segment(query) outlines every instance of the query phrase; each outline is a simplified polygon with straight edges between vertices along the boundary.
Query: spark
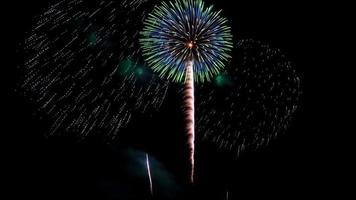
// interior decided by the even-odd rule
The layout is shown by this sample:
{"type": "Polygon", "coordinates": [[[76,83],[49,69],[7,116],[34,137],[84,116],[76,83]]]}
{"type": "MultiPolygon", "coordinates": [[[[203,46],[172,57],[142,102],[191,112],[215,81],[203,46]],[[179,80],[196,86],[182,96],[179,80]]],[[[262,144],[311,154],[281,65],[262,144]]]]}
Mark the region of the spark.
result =
{"type": "Polygon", "coordinates": [[[202,136],[198,140],[211,143],[220,149],[226,152],[230,152],[235,156],[239,156],[242,152],[249,151],[253,151],[269,144],[271,140],[286,132],[292,120],[299,105],[299,100],[301,93],[300,79],[295,67],[283,53],[282,51],[267,44],[249,39],[238,41],[236,45],[236,54],[231,65],[218,75],[215,82],[208,85],[203,85],[197,86],[197,96],[201,101],[197,102],[196,107],[196,116],[197,132],[202,136]]]}
{"type": "Polygon", "coordinates": [[[146,152],[146,163],[147,171],[149,182],[149,184],[151,196],[153,196],[153,186],[151,174],[150,164],[149,160],[149,156],[146,152]]]}
{"type": "Polygon", "coordinates": [[[73,133],[81,137],[85,137],[91,134],[101,133],[110,140],[116,138],[122,128],[129,124],[134,112],[143,113],[152,112],[160,108],[168,90],[168,83],[159,79],[142,61],[138,39],[139,35],[138,26],[146,15],[146,11],[138,10],[145,4],[146,0],[127,0],[119,1],[103,0],[95,3],[95,7],[89,6],[86,1],[72,0],[64,0],[49,7],[44,13],[36,18],[36,23],[27,35],[24,44],[25,61],[22,67],[24,76],[19,86],[27,97],[33,101],[38,108],[37,114],[51,123],[49,135],[64,133],[73,133]]]}

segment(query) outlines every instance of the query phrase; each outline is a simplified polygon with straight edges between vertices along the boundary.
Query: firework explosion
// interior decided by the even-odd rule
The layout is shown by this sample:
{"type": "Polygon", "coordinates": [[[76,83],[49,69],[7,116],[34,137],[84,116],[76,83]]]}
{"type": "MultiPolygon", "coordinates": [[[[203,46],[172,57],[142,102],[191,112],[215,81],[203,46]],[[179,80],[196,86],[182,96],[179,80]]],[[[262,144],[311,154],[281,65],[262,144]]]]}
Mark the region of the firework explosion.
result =
{"type": "MultiPolygon", "coordinates": [[[[164,2],[158,6],[149,15],[145,9],[146,0],[129,1],[119,1],[102,0],[92,4],[77,0],[64,0],[52,6],[39,17],[36,24],[28,34],[24,44],[25,52],[24,78],[21,86],[25,92],[37,105],[40,113],[45,115],[52,123],[50,134],[62,132],[77,133],[82,137],[95,133],[102,133],[113,139],[124,126],[128,124],[135,112],[151,112],[160,108],[168,89],[168,84],[165,79],[184,84],[184,101],[191,167],[191,182],[194,177],[194,145],[196,132],[199,140],[211,142],[219,148],[239,154],[248,149],[256,149],[267,144],[272,139],[286,130],[296,110],[300,94],[300,81],[293,67],[280,50],[272,48],[268,45],[252,40],[240,40],[237,45],[232,45],[232,34],[225,18],[220,17],[221,11],[214,12],[212,7],[206,7],[201,0],[178,0],[170,2],[164,2]],[[229,57],[233,47],[235,46],[233,58],[229,57]],[[195,88],[194,83],[205,83],[195,88]],[[145,62],[151,67],[146,67],[145,62]]],[[[146,153],[146,165],[150,183],[150,192],[153,193],[149,157],[146,153]]],[[[229,199],[229,192],[226,192],[226,199],[229,199]]]]}
{"type": "Polygon", "coordinates": [[[232,47],[232,36],[230,27],[227,24],[227,19],[220,16],[221,11],[213,12],[213,6],[208,7],[200,0],[175,0],[177,1],[163,2],[152,11],[144,23],[145,27],[141,34],[144,37],[140,40],[145,58],[152,68],[156,72],[162,77],[166,77],[177,82],[184,82],[186,79],[186,62],[193,61],[194,80],[202,82],[210,81],[212,77],[220,72],[228,61],[232,47]]]}
{"type": "Polygon", "coordinates": [[[39,108],[40,113],[45,115],[53,124],[49,134],[60,132],[80,133],[80,136],[84,137],[91,133],[102,133],[110,137],[115,137],[120,129],[128,124],[134,112],[138,111],[142,112],[146,111],[150,112],[159,108],[165,97],[168,85],[152,74],[149,68],[145,66],[139,56],[138,29],[134,24],[140,24],[146,13],[139,9],[145,1],[122,1],[118,2],[105,0],[92,4],[76,0],[64,0],[52,6],[39,17],[35,26],[29,33],[25,43],[25,52],[24,79],[21,86],[27,95],[31,97],[39,108]]]}
{"type": "Polygon", "coordinates": [[[208,7],[200,0],[175,0],[177,1],[163,2],[152,11],[144,23],[144,27],[140,41],[144,57],[146,61],[161,77],[170,79],[176,82],[185,82],[185,90],[184,95],[187,126],[187,133],[190,156],[191,170],[190,176],[192,183],[194,176],[194,140],[195,136],[194,101],[194,81],[200,82],[204,82],[208,81],[222,69],[229,60],[232,47],[232,38],[231,29],[227,24],[227,19],[220,16],[221,11],[214,12],[212,6],[208,7]]]}
{"type": "Polygon", "coordinates": [[[271,48],[269,45],[253,40],[240,40],[236,46],[236,52],[231,65],[223,72],[215,78],[215,83],[197,88],[198,93],[196,98],[199,102],[196,107],[197,113],[197,132],[201,133],[205,141],[212,141],[220,148],[238,155],[242,152],[248,149],[253,150],[268,144],[270,140],[276,137],[277,135],[285,132],[297,108],[299,97],[301,93],[300,80],[289,60],[284,55],[280,50],[271,48]]]}

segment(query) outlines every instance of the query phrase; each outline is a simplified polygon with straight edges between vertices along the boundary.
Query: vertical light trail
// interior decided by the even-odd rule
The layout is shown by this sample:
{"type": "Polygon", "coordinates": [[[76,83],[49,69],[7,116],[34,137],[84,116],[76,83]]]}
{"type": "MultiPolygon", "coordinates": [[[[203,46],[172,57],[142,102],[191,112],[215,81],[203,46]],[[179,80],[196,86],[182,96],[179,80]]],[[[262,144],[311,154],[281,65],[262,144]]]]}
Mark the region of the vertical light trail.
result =
{"type": "Polygon", "coordinates": [[[229,200],[229,191],[226,191],[226,200],[229,200]]]}
{"type": "Polygon", "coordinates": [[[149,180],[150,192],[153,197],[153,188],[151,175],[150,164],[149,160],[149,156],[146,152],[146,163],[148,178],[149,180]]]}
{"type": "Polygon", "coordinates": [[[193,61],[188,61],[186,64],[186,77],[184,93],[185,118],[186,122],[186,130],[188,142],[189,152],[190,167],[191,167],[190,175],[190,179],[193,184],[194,180],[194,164],[195,142],[195,118],[194,97],[194,86],[193,65],[193,61]]]}

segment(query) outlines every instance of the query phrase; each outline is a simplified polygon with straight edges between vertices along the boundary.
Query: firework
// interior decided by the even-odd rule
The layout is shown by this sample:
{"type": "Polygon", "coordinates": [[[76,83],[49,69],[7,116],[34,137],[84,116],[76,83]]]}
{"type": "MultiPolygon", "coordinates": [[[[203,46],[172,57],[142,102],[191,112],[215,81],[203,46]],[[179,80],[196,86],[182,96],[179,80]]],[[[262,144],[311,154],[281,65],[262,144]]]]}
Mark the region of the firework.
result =
{"type": "Polygon", "coordinates": [[[37,18],[37,22],[32,30],[28,32],[24,45],[25,63],[23,68],[24,78],[21,87],[30,98],[34,100],[40,113],[53,124],[49,134],[54,134],[61,132],[79,133],[83,137],[91,133],[102,133],[110,137],[115,137],[121,128],[128,124],[134,111],[152,111],[158,109],[163,101],[168,85],[152,74],[150,68],[145,66],[139,56],[138,29],[132,24],[139,24],[143,19],[146,13],[141,10],[144,1],[117,1],[102,0],[92,4],[87,2],[72,0],[64,0],[52,6],[37,18]]]}
{"type": "Polygon", "coordinates": [[[208,81],[222,69],[229,60],[232,47],[232,34],[227,19],[220,16],[221,11],[214,12],[212,6],[208,7],[200,0],[175,0],[177,1],[163,2],[160,5],[155,7],[144,23],[145,26],[141,34],[143,36],[141,42],[143,54],[153,70],[162,76],[177,82],[184,82],[186,79],[186,62],[193,60],[194,62],[193,70],[194,74],[194,80],[202,82],[208,81]]]}
{"type": "Polygon", "coordinates": [[[152,11],[144,22],[144,28],[142,32],[140,41],[144,58],[151,68],[163,78],[167,78],[176,82],[185,82],[185,97],[187,130],[191,167],[191,180],[193,183],[194,171],[194,142],[195,130],[194,123],[194,81],[203,83],[208,81],[222,69],[229,60],[232,47],[232,35],[227,19],[220,16],[221,11],[214,11],[212,6],[206,7],[203,1],[199,0],[175,0],[177,1],[163,2],[152,11]]]}
{"type": "Polygon", "coordinates": [[[149,182],[149,184],[151,196],[153,196],[153,187],[151,173],[149,158],[149,156],[146,152],[146,165],[147,171],[149,182]]]}
{"type": "Polygon", "coordinates": [[[232,60],[232,65],[215,78],[215,82],[208,85],[204,85],[197,88],[198,93],[196,98],[200,100],[196,106],[198,131],[204,137],[200,138],[205,141],[212,142],[225,151],[232,152],[237,155],[246,150],[254,150],[266,145],[276,136],[285,132],[297,109],[301,91],[300,80],[292,64],[280,50],[272,48],[271,46],[254,40],[240,40],[236,46],[236,55],[232,60]]]}

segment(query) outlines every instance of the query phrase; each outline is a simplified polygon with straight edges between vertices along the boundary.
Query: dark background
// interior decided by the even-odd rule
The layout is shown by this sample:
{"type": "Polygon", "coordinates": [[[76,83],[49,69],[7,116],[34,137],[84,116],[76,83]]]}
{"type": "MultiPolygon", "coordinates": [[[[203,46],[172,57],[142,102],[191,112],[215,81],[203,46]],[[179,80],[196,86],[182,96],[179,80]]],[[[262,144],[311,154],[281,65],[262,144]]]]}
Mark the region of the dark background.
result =
{"type": "MultiPolygon", "coordinates": [[[[81,141],[69,136],[50,138],[44,137],[49,124],[33,115],[35,108],[14,89],[18,79],[16,49],[33,22],[33,16],[37,15],[50,4],[49,1],[16,1],[4,7],[7,18],[4,27],[9,37],[11,55],[7,57],[2,75],[5,87],[5,102],[2,114],[5,119],[1,136],[5,154],[3,162],[8,168],[4,171],[10,197],[5,199],[33,198],[42,199],[130,199],[122,194],[135,193],[131,199],[150,199],[146,180],[130,178],[130,174],[126,174],[122,171],[126,162],[120,159],[129,146],[144,152],[148,152],[162,162],[165,167],[174,176],[181,191],[179,197],[172,199],[224,199],[225,191],[230,191],[230,199],[253,199],[253,197],[271,197],[289,199],[294,197],[305,198],[345,194],[336,188],[342,184],[343,172],[341,159],[345,155],[340,152],[342,127],[335,125],[342,119],[336,120],[338,111],[331,105],[338,102],[340,91],[334,83],[338,82],[336,66],[332,59],[333,55],[331,45],[336,42],[331,35],[331,25],[335,19],[331,14],[338,9],[332,5],[318,4],[313,5],[307,2],[298,1],[285,3],[275,2],[261,3],[256,1],[242,2],[227,0],[215,2],[216,6],[223,9],[241,38],[251,38],[269,43],[281,49],[293,63],[301,77],[303,93],[298,111],[286,135],[281,136],[267,147],[255,152],[246,153],[236,160],[208,146],[197,145],[197,184],[191,188],[187,182],[187,163],[185,155],[184,137],[181,136],[182,125],[178,123],[180,109],[176,105],[179,99],[176,94],[170,93],[169,98],[158,115],[152,119],[142,116],[136,117],[134,123],[126,129],[120,142],[108,144],[101,138],[94,137],[81,141]],[[332,80],[327,75],[331,72],[336,74],[332,80]]],[[[159,187],[154,189],[158,193],[162,192],[159,187]]]]}

